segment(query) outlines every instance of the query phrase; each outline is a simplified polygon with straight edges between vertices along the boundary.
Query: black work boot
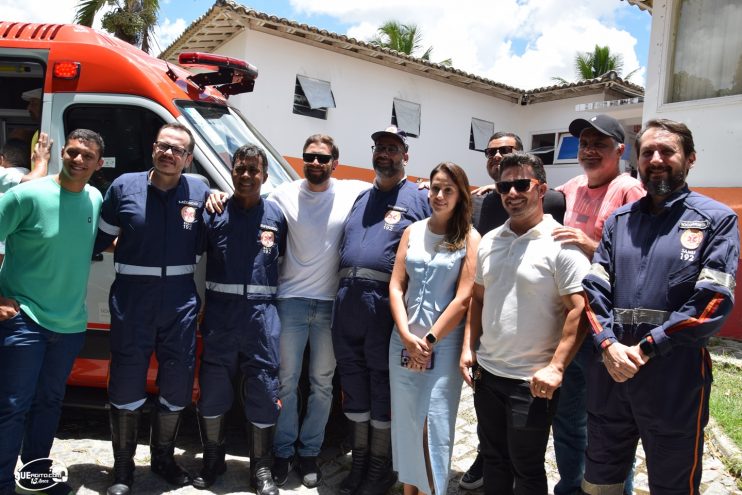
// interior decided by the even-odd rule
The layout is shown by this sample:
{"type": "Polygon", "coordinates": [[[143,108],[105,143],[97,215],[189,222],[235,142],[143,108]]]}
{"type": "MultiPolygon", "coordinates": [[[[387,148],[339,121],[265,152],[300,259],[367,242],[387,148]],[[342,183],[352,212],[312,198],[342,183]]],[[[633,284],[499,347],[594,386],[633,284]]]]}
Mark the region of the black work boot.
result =
{"type": "Polygon", "coordinates": [[[192,483],[192,479],[188,472],[179,466],[174,459],[174,447],[181,419],[182,411],[171,412],[156,406],[153,415],[150,443],[151,457],[151,471],[165,479],[169,483],[176,486],[184,486],[192,483]]]}
{"type": "Polygon", "coordinates": [[[199,489],[205,489],[211,486],[217,479],[222,474],[226,471],[225,454],[225,416],[223,415],[211,418],[207,418],[199,415],[199,426],[202,444],[204,449],[203,454],[203,466],[200,474],[193,479],[193,486],[199,489]]]}
{"type": "Polygon", "coordinates": [[[133,458],[136,450],[138,427],[142,409],[132,411],[111,407],[109,414],[110,425],[114,458],[113,474],[114,478],[113,483],[107,490],[107,495],[129,495],[133,482],[135,465],[133,458]]]}
{"type": "Polygon", "coordinates": [[[249,426],[251,433],[250,461],[251,483],[255,490],[257,495],[278,495],[279,491],[273,479],[271,471],[274,427],[259,428],[251,424],[249,426]]]}
{"type": "Polygon", "coordinates": [[[397,474],[392,470],[391,449],[391,428],[382,429],[371,427],[370,438],[370,455],[368,469],[366,476],[363,482],[363,488],[357,493],[360,495],[384,495],[397,482],[397,474]]]}
{"type": "Polygon", "coordinates": [[[369,421],[359,422],[351,421],[352,429],[352,456],[351,471],[341,483],[339,490],[339,495],[354,495],[361,486],[367,470],[369,457],[369,421]]]}

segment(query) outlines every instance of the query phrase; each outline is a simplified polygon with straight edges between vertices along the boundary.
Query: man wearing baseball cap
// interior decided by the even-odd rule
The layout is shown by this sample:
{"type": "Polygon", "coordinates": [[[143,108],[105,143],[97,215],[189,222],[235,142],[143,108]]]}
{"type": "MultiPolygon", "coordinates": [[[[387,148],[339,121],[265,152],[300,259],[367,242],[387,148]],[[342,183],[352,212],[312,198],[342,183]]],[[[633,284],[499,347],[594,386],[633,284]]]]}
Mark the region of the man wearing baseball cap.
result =
{"type": "MultiPolygon", "coordinates": [[[[43,87],[30,90],[26,91],[21,94],[22,101],[28,102],[27,109],[34,124],[39,125],[41,121],[43,87]]],[[[31,152],[32,154],[39,139],[39,131],[37,128],[33,134],[31,141],[31,152]]]]}
{"type": "Polygon", "coordinates": [[[388,359],[389,343],[393,325],[389,302],[389,283],[396,252],[402,234],[407,226],[431,215],[426,192],[406,179],[405,168],[408,158],[408,146],[405,132],[393,126],[372,134],[372,162],[376,176],[373,187],[359,195],[345,224],[343,240],[340,247],[340,284],[335,302],[332,335],[343,395],[343,409],[352,426],[352,465],[350,473],[341,484],[339,494],[382,495],[397,481],[391,463],[391,416],[388,359]]]}
{"type": "MultiPolygon", "coordinates": [[[[566,201],[566,212],[564,218],[564,226],[553,231],[554,238],[568,244],[575,244],[591,260],[601,238],[604,223],[613,211],[622,205],[636,201],[645,195],[645,190],[639,181],[628,174],[620,172],[620,160],[625,148],[625,134],[621,123],[610,115],[601,114],[587,119],[575,119],[569,126],[570,134],[579,139],[578,160],[585,173],[570,180],[556,189],[564,193],[566,201]]],[[[586,339],[572,362],[565,370],[557,412],[552,424],[557,465],[561,478],[554,490],[555,495],[570,495],[578,493],[584,470],[584,456],[587,440],[586,371],[589,358],[594,352],[591,339],[586,339]]],[[[630,490],[632,478],[630,474],[625,487],[630,490]]]]}

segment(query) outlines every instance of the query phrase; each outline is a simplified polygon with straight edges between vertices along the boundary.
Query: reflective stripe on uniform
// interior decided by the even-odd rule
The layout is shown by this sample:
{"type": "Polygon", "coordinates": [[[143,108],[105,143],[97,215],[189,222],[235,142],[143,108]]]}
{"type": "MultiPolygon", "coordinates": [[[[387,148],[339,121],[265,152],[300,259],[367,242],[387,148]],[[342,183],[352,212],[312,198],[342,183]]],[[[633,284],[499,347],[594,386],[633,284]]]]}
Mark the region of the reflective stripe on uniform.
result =
{"type": "MultiPolygon", "coordinates": [[[[153,267],[133,265],[119,263],[115,263],[115,269],[116,273],[124,275],[149,276],[161,277],[163,273],[162,267],[153,267]]],[[[177,265],[165,267],[165,276],[174,276],[191,274],[195,272],[195,265],[177,265]]]]}
{"type": "Polygon", "coordinates": [[[120,227],[115,226],[108,223],[100,216],[98,223],[99,230],[103,231],[105,233],[114,236],[118,236],[120,233],[120,227]]]}
{"type": "Polygon", "coordinates": [[[669,318],[670,312],[666,311],[641,308],[626,309],[620,308],[614,308],[613,312],[614,318],[614,322],[626,325],[651,324],[651,325],[660,326],[669,318]]]}
{"type": "Polygon", "coordinates": [[[358,278],[383,282],[390,282],[391,274],[371,269],[359,267],[348,267],[339,270],[339,274],[340,278],[358,278]]]}
{"type": "Polygon", "coordinates": [[[696,282],[696,284],[704,282],[719,286],[728,290],[733,298],[736,285],[736,281],[730,274],[709,268],[703,268],[700,273],[696,282]]]}
{"type": "Polygon", "coordinates": [[[277,287],[273,286],[259,285],[229,284],[218,283],[209,281],[206,281],[206,289],[217,292],[230,294],[243,295],[255,294],[256,295],[274,295],[277,291],[277,287]]]}

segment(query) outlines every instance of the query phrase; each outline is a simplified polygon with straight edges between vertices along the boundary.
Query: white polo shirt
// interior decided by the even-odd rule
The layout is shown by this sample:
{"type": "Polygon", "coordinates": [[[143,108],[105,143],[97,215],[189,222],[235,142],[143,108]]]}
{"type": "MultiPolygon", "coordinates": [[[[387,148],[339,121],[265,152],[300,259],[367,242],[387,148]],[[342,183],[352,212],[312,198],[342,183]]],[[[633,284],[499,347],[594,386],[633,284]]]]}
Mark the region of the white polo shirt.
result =
{"type": "Polygon", "coordinates": [[[582,292],[582,280],[589,270],[590,262],[578,248],[555,241],[551,234],[554,228],[562,226],[546,213],[542,221],[523,235],[518,236],[510,230],[510,221],[483,236],[478,249],[475,283],[485,286],[482,319],[483,332],[477,352],[477,361],[486,371],[501,377],[529,380],[536,371],[549,364],[561,338],[566,312],[561,296],[582,292]]]}

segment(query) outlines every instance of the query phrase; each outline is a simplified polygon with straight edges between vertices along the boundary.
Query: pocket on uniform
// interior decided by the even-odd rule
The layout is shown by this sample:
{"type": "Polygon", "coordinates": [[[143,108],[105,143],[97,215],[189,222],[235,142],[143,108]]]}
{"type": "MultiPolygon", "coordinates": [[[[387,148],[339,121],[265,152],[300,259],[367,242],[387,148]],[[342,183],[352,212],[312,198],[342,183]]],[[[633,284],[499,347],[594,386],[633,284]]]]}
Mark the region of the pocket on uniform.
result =
{"type": "Polygon", "coordinates": [[[687,300],[693,290],[698,277],[699,267],[693,264],[683,267],[671,273],[668,278],[667,305],[668,308],[672,308],[682,301],[687,300]]]}

